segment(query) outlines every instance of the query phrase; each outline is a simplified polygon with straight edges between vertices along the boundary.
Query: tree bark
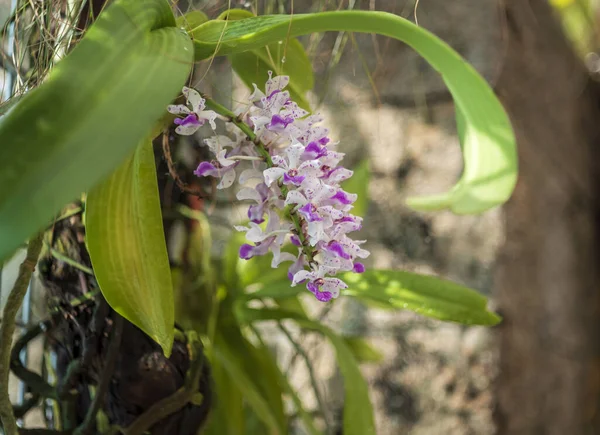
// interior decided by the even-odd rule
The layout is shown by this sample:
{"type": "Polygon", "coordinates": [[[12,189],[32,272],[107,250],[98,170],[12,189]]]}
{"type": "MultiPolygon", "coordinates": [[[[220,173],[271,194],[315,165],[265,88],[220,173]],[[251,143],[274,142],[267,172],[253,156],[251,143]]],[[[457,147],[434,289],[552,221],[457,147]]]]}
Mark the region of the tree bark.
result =
{"type": "Polygon", "coordinates": [[[599,400],[600,396],[600,361],[599,357],[600,303],[598,240],[598,178],[600,134],[600,92],[567,42],[547,0],[505,0],[501,7],[506,47],[503,71],[495,87],[511,117],[519,146],[520,176],[514,195],[506,207],[506,244],[498,260],[496,289],[500,312],[505,318],[499,329],[500,351],[500,373],[496,384],[498,401],[495,416],[499,434],[600,434],[599,400]]]}

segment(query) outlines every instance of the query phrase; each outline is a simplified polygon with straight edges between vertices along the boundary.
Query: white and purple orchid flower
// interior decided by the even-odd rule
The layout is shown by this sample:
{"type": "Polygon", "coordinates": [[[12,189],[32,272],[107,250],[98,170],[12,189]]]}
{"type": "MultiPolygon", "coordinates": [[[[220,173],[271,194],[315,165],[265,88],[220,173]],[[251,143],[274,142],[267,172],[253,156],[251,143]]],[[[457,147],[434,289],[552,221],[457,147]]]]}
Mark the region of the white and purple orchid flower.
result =
{"type": "MultiPolygon", "coordinates": [[[[272,267],[278,267],[282,262],[292,261],[287,273],[293,287],[303,282],[319,301],[328,301],[338,296],[348,285],[334,275],[343,272],[363,273],[366,267],[360,260],[369,256],[369,252],[361,248],[363,241],[352,240],[347,234],[362,229],[362,218],[349,214],[358,196],[344,191],[339,184],[353,175],[351,171],[339,165],[344,155],[334,150],[336,144],[331,142],[328,129],[318,125],[324,119],[319,115],[310,115],[291,100],[289,93],[284,90],[290,81],[288,76],[272,77],[270,72],[263,92],[255,85],[246,107],[237,111],[242,119],[254,132],[269,154],[269,159],[260,157],[255,144],[244,135],[234,131],[227,125],[229,136],[217,135],[204,140],[216,157],[213,161],[200,163],[195,175],[221,178],[218,188],[229,188],[237,178],[236,167],[246,160],[252,161],[252,168],[243,170],[237,180],[244,186],[237,194],[237,199],[253,201],[247,211],[249,226],[236,226],[236,230],[245,232],[248,243],[240,247],[239,256],[244,259],[273,253],[272,267]],[[299,249],[297,256],[281,250],[287,240],[299,249]]],[[[176,120],[176,132],[185,135],[192,134],[208,120],[213,128],[217,113],[204,110],[204,101],[196,91],[184,87],[184,94],[191,109],[186,106],[169,106],[169,112],[187,116],[176,120]]]]}
{"type": "Polygon", "coordinates": [[[197,91],[191,88],[183,87],[182,93],[186,97],[187,103],[191,109],[185,105],[168,105],[167,111],[176,115],[186,115],[182,118],[175,118],[174,123],[179,126],[174,130],[181,135],[192,135],[203,125],[208,121],[213,129],[216,129],[215,119],[217,118],[217,114],[211,110],[205,110],[205,101],[197,91]]]}

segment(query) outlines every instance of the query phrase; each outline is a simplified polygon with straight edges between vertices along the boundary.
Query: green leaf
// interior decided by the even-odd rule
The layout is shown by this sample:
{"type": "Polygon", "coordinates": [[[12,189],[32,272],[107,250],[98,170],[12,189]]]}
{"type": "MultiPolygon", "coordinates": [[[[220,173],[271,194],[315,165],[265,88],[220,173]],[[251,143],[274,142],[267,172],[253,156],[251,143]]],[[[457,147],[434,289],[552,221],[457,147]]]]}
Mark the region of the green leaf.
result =
{"type": "MultiPolygon", "coordinates": [[[[306,291],[305,286],[299,286],[291,287],[291,281],[286,277],[276,281],[270,281],[250,286],[255,290],[244,295],[246,299],[251,299],[272,298],[276,300],[291,298],[293,298],[306,291]]],[[[279,268],[279,269],[284,271],[285,275],[285,269],[279,268]]]]}
{"type": "Polygon", "coordinates": [[[360,337],[343,337],[344,341],[356,359],[360,363],[367,363],[381,362],[383,359],[383,355],[376,349],[372,346],[364,339],[360,337]]]}
{"type": "MultiPolygon", "coordinates": [[[[287,89],[290,93],[291,98],[303,108],[310,111],[310,106],[306,98],[306,92],[311,91],[315,83],[311,63],[301,43],[296,38],[286,38],[281,41],[275,42],[259,49],[231,54],[229,58],[233,68],[238,75],[251,90],[254,84],[264,90],[262,85],[268,79],[268,72],[272,71],[275,75],[287,75],[291,78],[287,89]]],[[[217,19],[233,21],[249,18],[255,16],[249,11],[238,9],[231,9],[222,13],[217,19]]]]}
{"type": "Polygon", "coordinates": [[[347,192],[357,194],[359,199],[354,203],[351,213],[357,216],[365,217],[367,210],[369,199],[368,195],[370,175],[369,164],[369,160],[363,160],[353,169],[354,173],[353,176],[342,184],[342,188],[347,192]]]}
{"type": "Polygon", "coordinates": [[[241,336],[240,330],[233,327],[219,327],[214,347],[215,362],[221,365],[231,378],[234,379],[245,400],[258,416],[274,434],[284,434],[286,425],[281,398],[281,389],[278,397],[273,393],[273,386],[270,382],[279,382],[278,376],[272,373],[264,373],[260,371],[265,369],[264,360],[257,357],[256,348],[241,336]]]}
{"type": "Polygon", "coordinates": [[[8,100],[4,102],[0,105],[0,116],[3,116],[11,109],[22,99],[24,95],[17,95],[12,97],[8,100]]]}
{"type": "Polygon", "coordinates": [[[367,383],[363,377],[357,362],[352,352],[342,337],[329,328],[317,322],[305,318],[292,312],[275,309],[259,309],[245,308],[244,318],[250,322],[273,320],[293,319],[303,328],[316,331],[326,336],[335,348],[338,366],[344,379],[345,398],[344,405],[344,426],[343,434],[348,435],[367,435],[376,434],[372,407],[369,397],[367,383]]]}
{"type": "Polygon", "coordinates": [[[203,435],[238,435],[246,433],[245,429],[244,406],[244,397],[238,386],[237,380],[231,377],[223,365],[213,359],[211,362],[211,376],[214,381],[215,394],[216,398],[225,398],[225,400],[219,399],[215,400],[211,410],[211,414],[206,428],[202,432],[203,435]]]}
{"type": "Polygon", "coordinates": [[[70,54],[56,66],[42,85],[26,94],[10,112],[0,118],[0,135],[3,141],[0,150],[0,194],[0,260],[6,258],[31,234],[50,222],[53,216],[65,205],[106,177],[133,152],[138,143],[148,135],[153,125],[165,111],[166,105],[180,92],[193,63],[193,47],[188,36],[175,26],[175,20],[166,0],[116,0],[102,14],[70,54]]]}
{"type": "Polygon", "coordinates": [[[382,34],[405,42],[418,52],[440,73],[453,97],[458,110],[465,118],[463,151],[464,157],[464,171],[459,181],[449,192],[422,198],[409,198],[408,205],[419,210],[434,210],[447,208],[458,214],[479,213],[503,203],[510,197],[516,183],[517,161],[515,138],[509,119],[493,92],[484,79],[449,46],[426,30],[396,15],[382,12],[364,11],[337,11],[291,16],[280,15],[255,17],[233,22],[210,21],[192,30],[197,60],[217,55],[228,55],[258,48],[286,38],[324,31],[344,31],[382,34]]]}
{"type": "Polygon", "coordinates": [[[127,161],[106,180],[89,192],[86,204],[86,240],[95,275],[102,293],[111,307],[154,339],[163,349],[166,356],[170,354],[173,341],[174,327],[174,307],[172,281],[164,234],[153,149],[150,141],[145,141],[127,161]]]}
{"type": "Polygon", "coordinates": [[[177,26],[186,30],[189,31],[210,20],[207,15],[203,12],[198,10],[194,10],[187,13],[182,16],[178,17],[176,21],[177,26]]]}
{"type": "Polygon", "coordinates": [[[422,275],[409,272],[390,270],[369,270],[361,274],[348,273],[340,276],[350,287],[344,291],[345,295],[352,296],[365,302],[374,303],[380,307],[392,309],[402,308],[410,310],[426,316],[447,321],[452,321],[464,324],[495,325],[501,320],[499,316],[487,310],[487,299],[476,291],[452,282],[432,276],[422,275]]]}

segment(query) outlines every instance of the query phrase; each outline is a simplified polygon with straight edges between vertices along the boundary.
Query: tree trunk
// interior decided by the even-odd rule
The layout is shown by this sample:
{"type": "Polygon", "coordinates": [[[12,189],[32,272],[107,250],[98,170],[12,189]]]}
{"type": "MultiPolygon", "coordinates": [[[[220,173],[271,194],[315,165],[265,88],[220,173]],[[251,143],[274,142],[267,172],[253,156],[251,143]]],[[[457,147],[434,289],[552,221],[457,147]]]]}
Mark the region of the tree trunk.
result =
{"type": "Polygon", "coordinates": [[[504,321],[499,328],[500,352],[500,374],[497,381],[498,402],[495,415],[499,434],[600,434],[599,400],[600,396],[599,317],[600,297],[598,262],[598,178],[600,134],[600,92],[567,42],[547,0],[505,0],[501,10],[506,32],[503,70],[496,87],[511,117],[519,146],[520,174],[515,194],[506,207],[507,237],[497,268],[497,298],[504,321]]]}

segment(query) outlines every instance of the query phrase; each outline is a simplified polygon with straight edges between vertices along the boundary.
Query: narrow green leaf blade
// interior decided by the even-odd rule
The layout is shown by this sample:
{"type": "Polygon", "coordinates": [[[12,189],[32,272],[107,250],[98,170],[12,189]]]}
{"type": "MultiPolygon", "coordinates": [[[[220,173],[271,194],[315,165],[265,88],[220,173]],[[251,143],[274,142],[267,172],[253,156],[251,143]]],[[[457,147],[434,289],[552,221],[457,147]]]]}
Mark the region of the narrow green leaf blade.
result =
{"type": "Polygon", "coordinates": [[[381,352],[374,348],[368,341],[363,338],[359,337],[343,337],[344,341],[356,359],[360,363],[374,363],[383,361],[383,356],[381,352]]]}
{"type": "Polygon", "coordinates": [[[174,307],[172,281],[164,234],[153,149],[150,141],[145,141],[127,161],[106,180],[89,192],[86,204],[86,233],[87,245],[97,281],[104,296],[111,307],[146,333],[160,345],[166,355],[170,354],[173,341],[174,327],[174,307]]]}
{"type": "Polygon", "coordinates": [[[281,15],[256,17],[233,22],[210,21],[192,30],[197,60],[216,55],[226,55],[255,49],[285,38],[323,31],[342,31],[376,33],[406,42],[427,60],[442,76],[454,99],[456,106],[465,119],[463,148],[464,160],[464,171],[459,181],[449,192],[422,198],[410,198],[407,203],[415,209],[428,210],[449,209],[458,214],[478,213],[503,203],[509,198],[515,186],[517,173],[517,161],[515,137],[507,115],[485,80],[449,46],[426,30],[396,15],[382,12],[364,11],[338,11],[301,15],[287,16],[281,15]]]}
{"type": "Polygon", "coordinates": [[[341,277],[347,282],[349,288],[344,291],[345,295],[351,296],[368,303],[373,303],[380,307],[393,309],[404,308],[429,317],[471,325],[495,325],[501,320],[499,316],[487,310],[487,299],[476,291],[452,282],[432,276],[421,275],[409,272],[390,270],[369,270],[361,274],[345,274],[341,277]]]}
{"type": "Polygon", "coordinates": [[[163,0],[117,0],[106,9],[70,54],[57,65],[43,84],[23,97],[10,112],[0,118],[0,136],[4,139],[0,151],[0,185],[5,186],[0,191],[0,260],[5,258],[19,246],[29,235],[50,222],[53,216],[66,204],[107,176],[131,153],[165,111],[165,107],[181,90],[193,62],[193,48],[190,39],[182,30],[175,28],[175,21],[168,3],[163,0]]]}
{"type": "Polygon", "coordinates": [[[244,320],[251,322],[273,320],[293,319],[303,328],[316,331],[326,336],[335,348],[338,365],[344,379],[345,398],[344,411],[344,427],[343,434],[348,435],[367,435],[376,434],[372,406],[369,397],[368,386],[361,372],[357,362],[352,352],[342,337],[329,328],[319,323],[292,312],[276,309],[254,309],[246,307],[243,314],[244,320]]]}
{"type": "MultiPolygon", "coordinates": [[[[215,363],[220,364],[232,379],[234,379],[245,400],[252,408],[256,414],[269,428],[272,434],[284,434],[285,428],[281,398],[275,398],[265,390],[263,375],[260,371],[261,362],[257,358],[253,346],[242,337],[240,331],[233,328],[219,328],[214,348],[215,363]]],[[[279,379],[275,376],[274,380],[278,383],[279,379]]]]}

